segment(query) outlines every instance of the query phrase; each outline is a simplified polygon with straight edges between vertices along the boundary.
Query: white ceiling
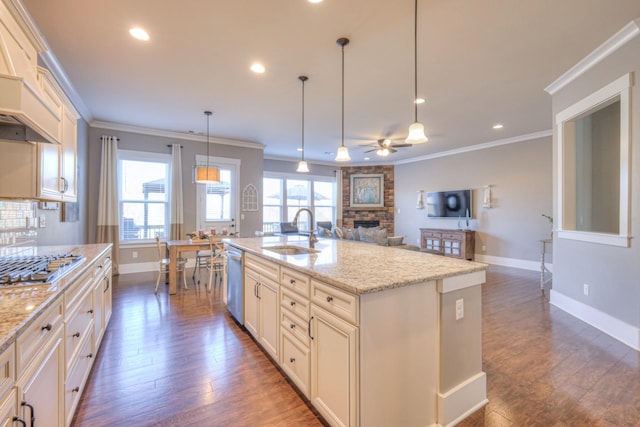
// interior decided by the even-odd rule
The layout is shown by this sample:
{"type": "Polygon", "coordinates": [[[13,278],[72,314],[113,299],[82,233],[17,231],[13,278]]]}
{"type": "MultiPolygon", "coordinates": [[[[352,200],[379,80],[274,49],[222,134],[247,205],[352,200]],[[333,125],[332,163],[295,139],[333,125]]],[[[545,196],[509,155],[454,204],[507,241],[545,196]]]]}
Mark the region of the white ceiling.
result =
{"type": "MultiPolygon", "coordinates": [[[[345,49],[345,142],[355,163],[363,162],[367,143],[386,136],[403,141],[413,117],[413,0],[326,0],[315,5],[305,0],[134,0],[84,1],[70,0],[22,0],[85,106],[86,119],[169,131],[205,133],[206,127],[205,109],[212,109],[211,136],[263,143],[266,157],[298,159],[301,136],[301,73],[310,77],[305,86],[305,158],[330,163],[341,140],[341,51],[335,40],[346,36],[352,41],[345,49]],[[152,38],[146,43],[132,39],[127,32],[132,25],[145,28],[152,38]],[[255,61],[262,61],[268,70],[262,75],[253,74],[248,67],[255,61]]],[[[626,24],[640,16],[640,0],[418,0],[418,95],[428,99],[417,110],[430,142],[401,149],[386,159],[391,162],[551,130],[551,99],[543,89],[626,24]],[[491,129],[497,122],[505,124],[502,130],[491,129]]]]}

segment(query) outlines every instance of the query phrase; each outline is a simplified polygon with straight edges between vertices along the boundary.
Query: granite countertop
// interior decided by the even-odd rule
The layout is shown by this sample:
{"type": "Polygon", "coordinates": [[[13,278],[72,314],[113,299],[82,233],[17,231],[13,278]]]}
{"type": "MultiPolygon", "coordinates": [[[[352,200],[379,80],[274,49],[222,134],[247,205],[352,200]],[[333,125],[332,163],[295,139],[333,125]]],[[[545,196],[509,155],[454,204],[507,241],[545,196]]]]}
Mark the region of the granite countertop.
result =
{"type": "Polygon", "coordinates": [[[331,239],[319,239],[315,246],[319,253],[291,255],[282,255],[264,248],[265,246],[290,245],[308,247],[308,238],[304,236],[270,236],[266,237],[227,239],[223,242],[266,259],[302,272],[344,290],[357,294],[365,294],[403,286],[486,270],[486,264],[452,258],[393,247],[386,247],[368,243],[331,239]]]}
{"type": "Polygon", "coordinates": [[[18,335],[41,313],[62,297],[64,290],[75,280],[85,273],[95,260],[111,251],[111,244],[89,244],[85,245],[46,246],[38,247],[26,247],[4,248],[0,249],[0,256],[25,255],[41,255],[67,253],[77,254],[86,258],[75,265],[69,272],[50,284],[43,284],[0,287],[0,353],[13,342],[18,335]]]}

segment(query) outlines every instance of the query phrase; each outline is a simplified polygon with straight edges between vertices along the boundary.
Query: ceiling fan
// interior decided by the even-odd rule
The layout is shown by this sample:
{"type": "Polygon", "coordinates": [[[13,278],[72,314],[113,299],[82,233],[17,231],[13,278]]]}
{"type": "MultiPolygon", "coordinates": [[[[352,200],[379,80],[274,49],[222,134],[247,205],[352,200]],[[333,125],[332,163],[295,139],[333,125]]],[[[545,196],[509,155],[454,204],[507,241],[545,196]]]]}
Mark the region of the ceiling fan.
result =
{"type": "Polygon", "coordinates": [[[377,146],[370,150],[366,151],[366,153],[375,151],[376,155],[384,157],[389,155],[389,154],[397,152],[397,148],[411,147],[413,144],[402,143],[398,144],[394,144],[391,139],[387,138],[382,138],[377,140],[377,146]]]}

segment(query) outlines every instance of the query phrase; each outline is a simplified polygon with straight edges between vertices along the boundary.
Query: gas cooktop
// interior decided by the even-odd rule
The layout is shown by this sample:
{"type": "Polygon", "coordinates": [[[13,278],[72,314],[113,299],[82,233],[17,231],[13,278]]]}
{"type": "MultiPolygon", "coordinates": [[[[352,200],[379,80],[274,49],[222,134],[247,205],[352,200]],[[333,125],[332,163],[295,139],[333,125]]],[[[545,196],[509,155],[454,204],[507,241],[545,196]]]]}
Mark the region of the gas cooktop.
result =
{"type": "Polygon", "coordinates": [[[0,257],[0,286],[6,286],[27,285],[52,282],[74,268],[80,261],[86,259],[82,256],[71,254],[58,254],[56,255],[37,255],[15,256],[0,257]]]}

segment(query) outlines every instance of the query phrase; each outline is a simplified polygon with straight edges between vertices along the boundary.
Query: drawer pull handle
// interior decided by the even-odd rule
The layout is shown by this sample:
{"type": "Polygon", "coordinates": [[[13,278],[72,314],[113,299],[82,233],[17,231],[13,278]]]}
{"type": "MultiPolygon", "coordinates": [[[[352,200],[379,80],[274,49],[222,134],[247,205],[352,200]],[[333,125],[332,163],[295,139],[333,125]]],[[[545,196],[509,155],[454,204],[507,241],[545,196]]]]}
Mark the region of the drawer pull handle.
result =
{"type": "Polygon", "coordinates": [[[93,353],[90,353],[85,357],[89,358],[93,358],[93,353]]]}
{"type": "Polygon", "coordinates": [[[74,392],[79,392],[79,387],[77,386],[70,391],[74,392]]]}
{"type": "Polygon", "coordinates": [[[77,332],[73,334],[72,337],[80,337],[80,332],[77,332]]]}
{"type": "Polygon", "coordinates": [[[26,427],[26,422],[20,418],[16,416],[14,416],[12,420],[15,424],[16,422],[20,423],[23,427],[26,427]]]}
{"type": "Polygon", "coordinates": [[[295,362],[295,358],[293,357],[290,358],[290,363],[294,363],[295,362]]]}
{"type": "Polygon", "coordinates": [[[292,329],[296,329],[295,328],[296,325],[292,323],[291,325],[290,323],[290,328],[292,329]]]}
{"type": "Polygon", "coordinates": [[[296,282],[295,279],[290,279],[290,283],[291,285],[295,285],[296,282]]]}
{"type": "Polygon", "coordinates": [[[297,303],[294,301],[290,301],[290,305],[293,306],[297,303]]]}
{"type": "Polygon", "coordinates": [[[52,327],[52,325],[53,324],[49,323],[45,326],[42,326],[41,329],[41,331],[48,330],[46,331],[51,331],[52,327]]]}
{"type": "Polygon", "coordinates": [[[87,314],[93,314],[94,310],[93,309],[89,309],[87,312],[87,314]]]}
{"type": "Polygon", "coordinates": [[[326,299],[327,302],[331,303],[333,301],[333,297],[331,296],[327,296],[326,299]]]}

